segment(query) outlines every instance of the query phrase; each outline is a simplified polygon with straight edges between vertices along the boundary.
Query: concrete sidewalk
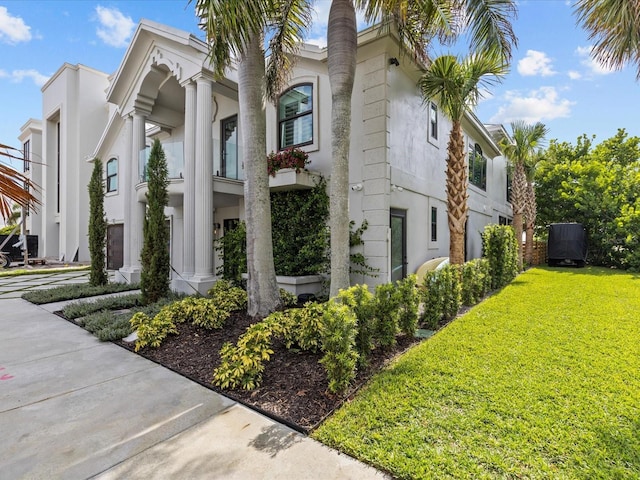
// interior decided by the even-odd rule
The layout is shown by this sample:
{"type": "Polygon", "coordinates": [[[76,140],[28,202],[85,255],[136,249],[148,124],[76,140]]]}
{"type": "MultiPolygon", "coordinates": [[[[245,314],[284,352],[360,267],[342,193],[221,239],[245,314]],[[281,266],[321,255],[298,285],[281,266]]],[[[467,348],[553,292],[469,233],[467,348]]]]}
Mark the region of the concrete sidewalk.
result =
{"type": "Polygon", "coordinates": [[[113,344],[100,342],[82,329],[22,299],[0,300],[0,477],[4,479],[79,479],[90,478],[113,479],[350,479],[386,478],[383,474],[162,367],[113,344]]]}

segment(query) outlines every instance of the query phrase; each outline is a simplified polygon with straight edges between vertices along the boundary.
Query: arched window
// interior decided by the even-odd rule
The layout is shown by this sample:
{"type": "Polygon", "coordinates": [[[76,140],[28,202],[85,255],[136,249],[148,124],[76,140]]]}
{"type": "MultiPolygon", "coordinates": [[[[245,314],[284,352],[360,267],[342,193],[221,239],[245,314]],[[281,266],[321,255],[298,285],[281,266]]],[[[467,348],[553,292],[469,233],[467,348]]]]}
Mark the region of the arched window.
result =
{"type": "Polygon", "coordinates": [[[106,189],[107,193],[114,192],[118,190],[118,162],[116,158],[111,158],[106,165],[106,189]]]}
{"type": "Polygon", "coordinates": [[[281,150],[285,148],[313,144],[313,85],[309,83],[294,86],[287,90],[280,96],[278,104],[279,148],[281,150]]]}

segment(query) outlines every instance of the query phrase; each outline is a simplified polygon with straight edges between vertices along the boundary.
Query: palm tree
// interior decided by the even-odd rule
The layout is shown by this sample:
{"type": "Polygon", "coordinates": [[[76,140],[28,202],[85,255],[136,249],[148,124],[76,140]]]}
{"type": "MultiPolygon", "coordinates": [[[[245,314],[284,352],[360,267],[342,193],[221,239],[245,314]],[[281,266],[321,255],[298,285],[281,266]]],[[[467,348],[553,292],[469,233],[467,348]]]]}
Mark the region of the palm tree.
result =
{"type": "Polygon", "coordinates": [[[263,0],[259,1],[223,0],[196,0],[196,13],[201,19],[208,39],[212,67],[217,76],[222,77],[235,57],[238,67],[238,90],[240,121],[243,129],[242,144],[246,174],[244,189],[246,225],[248,284],[248,314],[254,317],[264,317],[279,307],[281,303],[274,267],[269,186],[266,164],[266,121],[263,96],[275,101],[291,68],[291,54],[302,40],[306,28],[310,23],[310,3],[306,0],[263,0]],[[265,52],[263,39],[266,31],[270,32],[269,61],[265,68],[265,52]]]}
{"type": "Polygon", "coordinates": [[[578,0],[574,5],[578,21],[589,33],[589,40],[596,40],[591,53],[595,59],[608,68],[620,69],[628,62],[635,63],[637,68],[636,78],[640,80],[640,4],[635,0],[578,0]]]}
{"type": "Polygon", "coordinates": [[[531,265],[533,262],[533,243],[534,231],[537,215],[537,206],[534,181],[536,166],[544,157],[544,151],[540,149],[529,157],[525,164],[526,185],[525,196],[524,216],[525,222],[525,247],[524,260],[526,264],[531,265]]]}
{"type": "Polygon", "coordinates": [[[447,152],[446,186],[447,190],[447,210],[450,239],[449,257],[452,264],[463,264],[465,259],[464,236],[468,210],[467,201],[467,181],[468,171],[462,124],[462,120],[465,114],[472,111],[480,97],[480,89],[485,88],[498,81],[508,72],[508,66],[500,52],[494,50],[483,54],[475,54],[463,59],[450,55],[437,57],[418,81],[424,100],[435,99],[444,113],[451,119],[452,123],[447,152]]]}
{"type": "Polygon", "coordinates": [[[356,8],[363,10],[368,21],[393,20],[398,27],[401,39],[408,50],[419,59],[426,61],[426,46],[435,35],[451,38],[461,31],[468,31],[471,48],[475,50],[499,49],[507,60],[511,55],[511,47],[516,41],[509,19],[515,12],[515,2],[511,0],[460,0],[408,2],[404,0],[354,0],[332,0],[329,17],[327,37],[327,53],[330,83],[332,92],[332,155],[330,216],[331,238],[331,273],[330,296],[336,296],[339,290],[349,286],[349,245],[348,176],[350,140],[351,102],[356,63],[357,43],[356,8]]]}
{"type": "Polygon", "coordinates": [[[522,240],[524,212],[527,196],[527,179],[525,165],[548,132],[547,126],[539,122],[533,125],[521,121],[511,122],[512,134],[512,141],[503,140],[500,145],[505,155],[513,165],[513,173],[511,201],[513,212],[513,224],[518,245],[518,268],[522,271],[522,240]]]}
{"type": "MultiPolygon", "coordinates": [[[[12,214],[12,204],[14,202],[24,208],[34,208],[41,203],[31,192],[35,191],[38,187],[27,177],[10,166],[0,161],[0,217],[6,220],[10,218],[12,214]]],[[[21,162],[30,160],[24,158],[19,150],[0,143],[0,156],[5,157],[10,160],[16,160],[21,162]]]]}

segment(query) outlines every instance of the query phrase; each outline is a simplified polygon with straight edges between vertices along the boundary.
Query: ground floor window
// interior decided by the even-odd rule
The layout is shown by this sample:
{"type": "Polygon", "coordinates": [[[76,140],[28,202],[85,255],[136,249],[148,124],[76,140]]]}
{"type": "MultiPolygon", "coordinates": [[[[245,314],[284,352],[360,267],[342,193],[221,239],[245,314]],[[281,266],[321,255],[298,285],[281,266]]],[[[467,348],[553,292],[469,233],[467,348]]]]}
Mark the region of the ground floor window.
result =
{"type": "Polygon", "coordinates": [[[390,214],[391,236],[391,281],[393,282],[405,278],[407,274],[407,251],[406,210],[392,209],[390,214]]]}

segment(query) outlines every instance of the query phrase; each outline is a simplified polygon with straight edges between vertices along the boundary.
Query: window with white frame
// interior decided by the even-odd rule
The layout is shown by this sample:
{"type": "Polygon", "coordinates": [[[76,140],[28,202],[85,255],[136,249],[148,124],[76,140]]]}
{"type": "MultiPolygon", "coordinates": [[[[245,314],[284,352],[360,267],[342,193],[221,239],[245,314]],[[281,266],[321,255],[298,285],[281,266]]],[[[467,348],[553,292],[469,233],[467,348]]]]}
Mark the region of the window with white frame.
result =
{"type": "Polygon", "coordinates": [[[434,102],[430,102],[429,109],[429,135],[430,139],[437,140],[438,138],[438,111],[437,106],[434,102]]]}
{"type": "Polygon", "coordinates": [[[111,158],[106,165],[106,193],[114,192],[118,190],[118,160],[115,158],[111,158]]]}
{"type": "Polygon", "coordinates": [[[280,97],[278,103],[279,149],[308,145],[313,143],[313,86],[310,82],[294,86],[287,90],[280,97]]]}

